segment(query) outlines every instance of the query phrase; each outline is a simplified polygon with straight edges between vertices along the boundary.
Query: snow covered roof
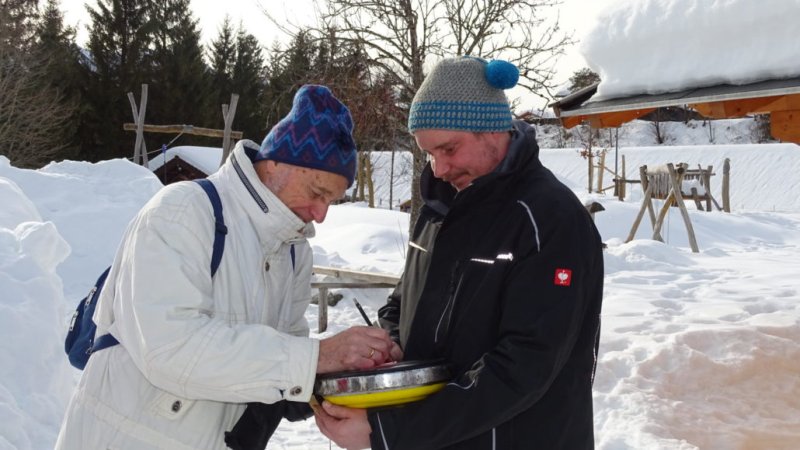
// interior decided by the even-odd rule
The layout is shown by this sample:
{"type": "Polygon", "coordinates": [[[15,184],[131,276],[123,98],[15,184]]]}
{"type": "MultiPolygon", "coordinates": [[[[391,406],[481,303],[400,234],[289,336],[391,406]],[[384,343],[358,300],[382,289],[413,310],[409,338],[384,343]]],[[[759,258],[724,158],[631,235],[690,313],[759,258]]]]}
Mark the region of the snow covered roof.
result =
{"type": "Polygon", "coordinates": [[[167,149],[166,156],[160,153],[149,161],[149,167],[151,171],[155,171],[166,162],[177,156],[208,175],[217,171],[221,164],[222,158],[222,149],[214,147],[188,146],[178,146],[167,149]]]}
{"type": "Polygon", "coordinates": [[[761,2],[742,0],[709,3],[702,0],[623,0],[608,12],[584,38],[582,50],[591,68],[600,75],[601,82],[550,104],[567,129],[588,120],[594,128],[615,127],[662,107],[687,106],[710,118],[731,118],[753,113],[770,114],[772,135],[778,139],[800,143],[800,97],[800,47],[786,29],[796,29],[796,18],[800,12],[800,0],[765,0],[761,2]]]}
{"type": "Polygon", "coordinates": [[[800,14],[800,0],[727,0],[723,1],[691,0],[621,0],[609,7],[582,38],[580,50],[590,67],[602,80],[597,90],[596,99],[609,99],[641,94],[657,94],[683,91],[689,88],[722,85],[745,85],[759,81],[800,77],[800,46],[796,43],[797,19],[800,14]]]}
{"type": "Polygon", "coordinates": [[[650,109],[662,107],[690,105],[719,102],[791,95],[800,94],[800,77],[789,79],[769,80],[743,85],[731,85],[727,84],[695,88],[689,88],[681,91],[658,94],[641,94],[611,99],[594,100],[593,94],[599,85],[595,84],[551,104],[560,113],[559,117],[563,118],[594,114],[628,111],[638,109],[650,109]]]}

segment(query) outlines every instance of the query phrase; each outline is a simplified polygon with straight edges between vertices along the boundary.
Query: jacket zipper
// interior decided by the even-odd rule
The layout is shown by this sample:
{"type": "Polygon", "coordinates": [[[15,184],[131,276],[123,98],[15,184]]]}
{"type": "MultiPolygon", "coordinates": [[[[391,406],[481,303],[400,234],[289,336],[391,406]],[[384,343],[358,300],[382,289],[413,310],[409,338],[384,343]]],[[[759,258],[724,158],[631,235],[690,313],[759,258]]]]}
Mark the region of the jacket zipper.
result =
{"type": "Polygon", "coordinates": [[[445,324],[445,331],[449,328],[455,301],[463,281],[463,273],[458,276],[458,279],[455,279],[462,261],[458,260],[453,268],[448,291],[448,300],[437,325],[434,338],[434,344],[439,342],[439,333],[443,323],[445,324]]]}

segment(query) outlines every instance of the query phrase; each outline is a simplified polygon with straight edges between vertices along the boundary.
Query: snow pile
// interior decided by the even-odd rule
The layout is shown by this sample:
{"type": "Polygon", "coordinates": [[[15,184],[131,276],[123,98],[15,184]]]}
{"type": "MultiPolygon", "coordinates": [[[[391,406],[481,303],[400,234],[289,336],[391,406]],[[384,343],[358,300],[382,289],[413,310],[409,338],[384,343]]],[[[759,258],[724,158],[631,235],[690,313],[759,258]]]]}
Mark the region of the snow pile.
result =
{"type": "MultiPolygon", "coordinates": [[[[52,222],[43,222],[33,203],[13,181],[0,177],[0,201],[3,205],[0,215],[0,290],[2,297],[0,304],[0,329],[5,335],[0,344],[0,448],[38,449],[51,448],[73,386],[73,380],[67,362],[63,357],[63,320],[67,308],[60,279],[55,268],[68,257],[70,248],[52,222]]],[[[8,159],[0,155],[0,167],[8,167],[8,159]]]]}
{"type": "Polygon", "coordinates": [[[581,41],[581,52],[591,68],[600,75],[601,81],[594,99],[611,98],[642,93],[654,94],[681,90],[686,88],[722,84],[745,84],[766,79],[785,78],[800,75],[800,48],[796,40],[797,19],[800,15],[800,0],[622,0],[600,15],[592,28],[581,41]]]}

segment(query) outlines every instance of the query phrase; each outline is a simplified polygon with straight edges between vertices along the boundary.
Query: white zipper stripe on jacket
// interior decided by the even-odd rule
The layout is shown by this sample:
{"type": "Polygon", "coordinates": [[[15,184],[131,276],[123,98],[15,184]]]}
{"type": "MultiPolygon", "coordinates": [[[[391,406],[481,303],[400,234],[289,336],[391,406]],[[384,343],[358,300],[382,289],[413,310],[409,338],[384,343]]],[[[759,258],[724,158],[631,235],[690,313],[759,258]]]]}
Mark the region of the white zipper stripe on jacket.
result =
{"type": "Polygon", "coordinates": [[[492,431],[492,449],[495,450],[496,450],[497,446],[496,445],[496,428],[493,428],[492,431]]]}
{"type": "Polygon", "coordinates": [[[436,328],[434,338],[434,342],[438,343],[439,330],[442,323],[446,314],[450,311],[451,316],[452,314],[451,308],[454,308],[454,302],[457,295],[463,282],[463,273],[459,278],[458,284],[449,299],[441,316],[436,328]]]}
{"type": "MultiPolygon", "coordinates": [[[[598,358],[597,349],[596,345],[593,351],[593,367],[590,384],[593,385],[595,378],[598,358]]],[[[596,330],[595,339],[595,343],[599,342],[598,341],[601,327],[599,325],[596,330]]],[[[602,321],[600,317],[598,317],[598,321],[602,321]]]]}
{"type": "Polygon", "coordinates": [[[476,380],[474,378],[470,383],[469,385],[465,386],[463,386],[459,384],[456,382],[451,382],[446,385],[448,386],[455,386],[460,388],[464,390],[467,390],[471,388],[475,385],[476,380]]]}
{"type": "Polygon", "coordinates": [[[385,448],[385,450],[389,450],[389,448],[384,432],[380,418],[380,417],[379,413],[376,413],[376,418],[377,418],[383,443],[385,448]]]}
{"type": "Polygon", "coordinates": [[[526,210],[533,226],[534,228],[535,234],[535,238],[537,245],[537,251],[541,251],[540,245],[539,232],[538,227],[533,217],[531,209],[522,201],[518,200],[518,203],[522,205],[526,210]]]}
{"type": "Polygon", "coordinates": [[[251,195],[261,209],[265,213],[269,212],[269,208],[264,201],[257,193],[255,189],[249,181],[240,166],[235,156],[236,155],[231,155],[231,160],[234,168],[237,174],[247,190],[251,195]]]}

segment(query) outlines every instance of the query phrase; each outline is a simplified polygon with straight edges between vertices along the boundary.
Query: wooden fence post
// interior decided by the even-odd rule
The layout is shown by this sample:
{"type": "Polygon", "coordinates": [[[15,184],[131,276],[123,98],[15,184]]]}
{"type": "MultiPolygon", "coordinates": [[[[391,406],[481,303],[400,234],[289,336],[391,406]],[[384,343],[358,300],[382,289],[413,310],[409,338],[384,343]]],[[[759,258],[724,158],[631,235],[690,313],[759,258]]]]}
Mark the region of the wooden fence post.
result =
{"type": "Polygon", "coordinates": [[[722,191],[722,195],[723,211],[729,213],[730,213],[730,204],[729,185],[730,163],[730,158],[725,158],[723,168],[722,191]]]}
{"type": "Polygon", "coordinates": [[[223,104],[222,109],[224,124],[223,147],[223,153],[220,165],[224,164],[228,157],[231,149],[231,134],[232,124],[238,102],[239,96],[238,94],[231,94],[230,106],[227,104],[223,104]]]}
{"type": "Polygon", "coordinates": [[[318,321],[318,333],[322,333],[327,330],[328,314],[328,304],[327,300],[328,294],[328,287],[319,287],[319,293],[318,308],[319,312],[318,321]]]}
{"type": "Polygon", "coordinates": [[[712,211],[711,206],[712,197],[711,188],[711,175],[713,171],[713,165],[707,166],[707,170],[703,176],[703,181],[704,187],[706,191],[706,211],[712,211]]]}
{"type": "Polygon", "coordinates": [[[601,150],[600,155],[600,161],[598,167],[598,172],[597,187],[596,192],[600,193],[603,192],[603,188],[602,184],[603,178],[603,173],[605,169],[605,160],[606,152],[601,150]]]}
{"type": "Polygon", "coordinates": [[[131,107],[136,128],[136,136],[134,149],[133,162],[146,167],[149,165],[148,156],[143,138],[144,120],[147,102],[148,92],[148,84],[141,84],[141,96],[140,105],[138,109],[132,92],[127,93],[131,107]]]}

